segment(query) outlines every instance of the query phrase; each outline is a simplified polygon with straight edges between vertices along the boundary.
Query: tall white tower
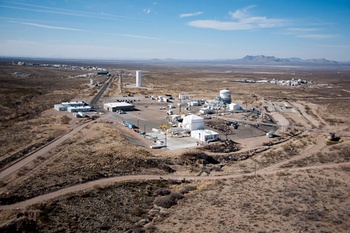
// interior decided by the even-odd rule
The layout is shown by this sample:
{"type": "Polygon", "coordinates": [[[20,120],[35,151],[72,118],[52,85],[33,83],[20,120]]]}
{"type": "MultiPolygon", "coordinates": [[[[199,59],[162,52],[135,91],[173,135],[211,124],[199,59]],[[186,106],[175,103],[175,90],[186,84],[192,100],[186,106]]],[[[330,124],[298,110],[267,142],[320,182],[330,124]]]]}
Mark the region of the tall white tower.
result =
{"type": "Polygon", "coordinates": [[[140,70],[136,71],[136,87],[142,87],[142,72],[143,71],[140,70]]]}

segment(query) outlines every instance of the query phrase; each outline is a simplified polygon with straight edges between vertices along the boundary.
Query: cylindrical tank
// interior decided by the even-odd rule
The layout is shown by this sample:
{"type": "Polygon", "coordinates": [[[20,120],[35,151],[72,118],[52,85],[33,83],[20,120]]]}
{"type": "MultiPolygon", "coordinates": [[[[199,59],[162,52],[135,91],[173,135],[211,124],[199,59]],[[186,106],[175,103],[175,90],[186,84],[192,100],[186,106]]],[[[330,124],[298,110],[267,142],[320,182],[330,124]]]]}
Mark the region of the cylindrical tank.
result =
{"type": "Polygon", "coordinates": [[[226,89],[220,91],[220,96],[224,103],[229,104],[231,103],[231,94],[230,90],[226,89]]]}
{"type": "Polygon", "coordinates": [[[141,87],[142,85],[142,72],[143,71],[139,70],[137,71],[136,72],[136,87],[141,87]]]}

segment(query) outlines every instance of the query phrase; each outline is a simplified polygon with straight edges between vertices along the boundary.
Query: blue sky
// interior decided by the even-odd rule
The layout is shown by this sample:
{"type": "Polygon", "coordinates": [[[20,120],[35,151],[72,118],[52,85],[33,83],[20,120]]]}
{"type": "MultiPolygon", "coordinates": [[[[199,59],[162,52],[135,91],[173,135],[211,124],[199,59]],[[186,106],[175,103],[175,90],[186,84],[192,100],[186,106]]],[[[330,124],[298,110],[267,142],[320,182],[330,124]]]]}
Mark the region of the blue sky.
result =
{"type": "Polygon", "coordinates": [[[78,0],[0,0],[0,56],[21,56],[55,58],[129,59],[173,58],[178,59],[234,59],[250,55],[272,55],[277,57],[324,58],[340,61],[350,61],[350,0],[184,0],[78,0]]]}

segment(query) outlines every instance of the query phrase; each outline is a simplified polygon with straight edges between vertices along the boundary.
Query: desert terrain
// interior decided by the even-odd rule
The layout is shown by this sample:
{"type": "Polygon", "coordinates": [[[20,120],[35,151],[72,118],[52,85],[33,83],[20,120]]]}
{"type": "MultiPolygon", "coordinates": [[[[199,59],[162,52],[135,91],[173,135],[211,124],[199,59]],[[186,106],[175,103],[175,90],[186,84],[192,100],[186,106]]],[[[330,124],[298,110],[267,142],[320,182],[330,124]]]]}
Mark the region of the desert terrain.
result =
{"type": "MultiPolygon", "coordinates": [[[[20,65],[15,61],[0,61],[1,116],[0,123],[0,232],[348,232],[350,212],[350,66],[249,66],[190,63],[124,62],[54,61],[70,65],[57,67],[34,65],[20,65]],[[151,96],[173,95],[174,112],[180,114],[198,113],[200,107],[180,107],[179,94],[189,94],[192,100],[214,100],[223,88],[231,91],[232,102],[240,104],[245,111],[231,112],[221,109],[205,118],[205,127],[219,133],[220,140],[203,144],[190,137],[179,138],[155,133],[153,129],[168,125],[167,104],[152,100],[151,96]],[[88,118],[76,118],[70,113],[53,109],[54,104],[80,100],[90,103],[97,101],[88,118]],[[103,110],[103,103],[132,100],[136,110],[120,114],[103,110]],[[305,80],[305,85],[293,86],[275,84],[264,80],[300,80],[305,80]],[[150,149],[154,144],[148,135],[156,135],[168,144],[160,149],[150,149]],[[135,88],[135,70],[142,70],[142,88],[135,88]],[[97,76],[93,66],[102,67],[109,72],[110,76],[97,76]],[[131,130],[122,124],[127,121],[137,125],[137,130],[131,130]],[[267,132],[274,132],[274,137],[266,137],[267,132]],[[90,78],[95,82],[102,85],[91,85],[90,78]]],[[[36,61],[39,65],[45,61],[36,61]]]]}

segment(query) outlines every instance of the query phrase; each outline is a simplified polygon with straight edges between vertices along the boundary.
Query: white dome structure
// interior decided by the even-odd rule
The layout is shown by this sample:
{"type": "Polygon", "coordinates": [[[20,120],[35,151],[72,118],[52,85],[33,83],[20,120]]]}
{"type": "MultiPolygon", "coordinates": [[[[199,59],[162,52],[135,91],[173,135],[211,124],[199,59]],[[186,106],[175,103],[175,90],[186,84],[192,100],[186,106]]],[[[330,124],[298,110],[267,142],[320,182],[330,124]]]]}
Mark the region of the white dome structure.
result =
{"type": "Polygon", "coordinates": [[[230,90],[226,89],[222,90],[220,92],[220,97],[223,101],[225,104],[230,104],[231,102],[231,94],[230,90]]]}

